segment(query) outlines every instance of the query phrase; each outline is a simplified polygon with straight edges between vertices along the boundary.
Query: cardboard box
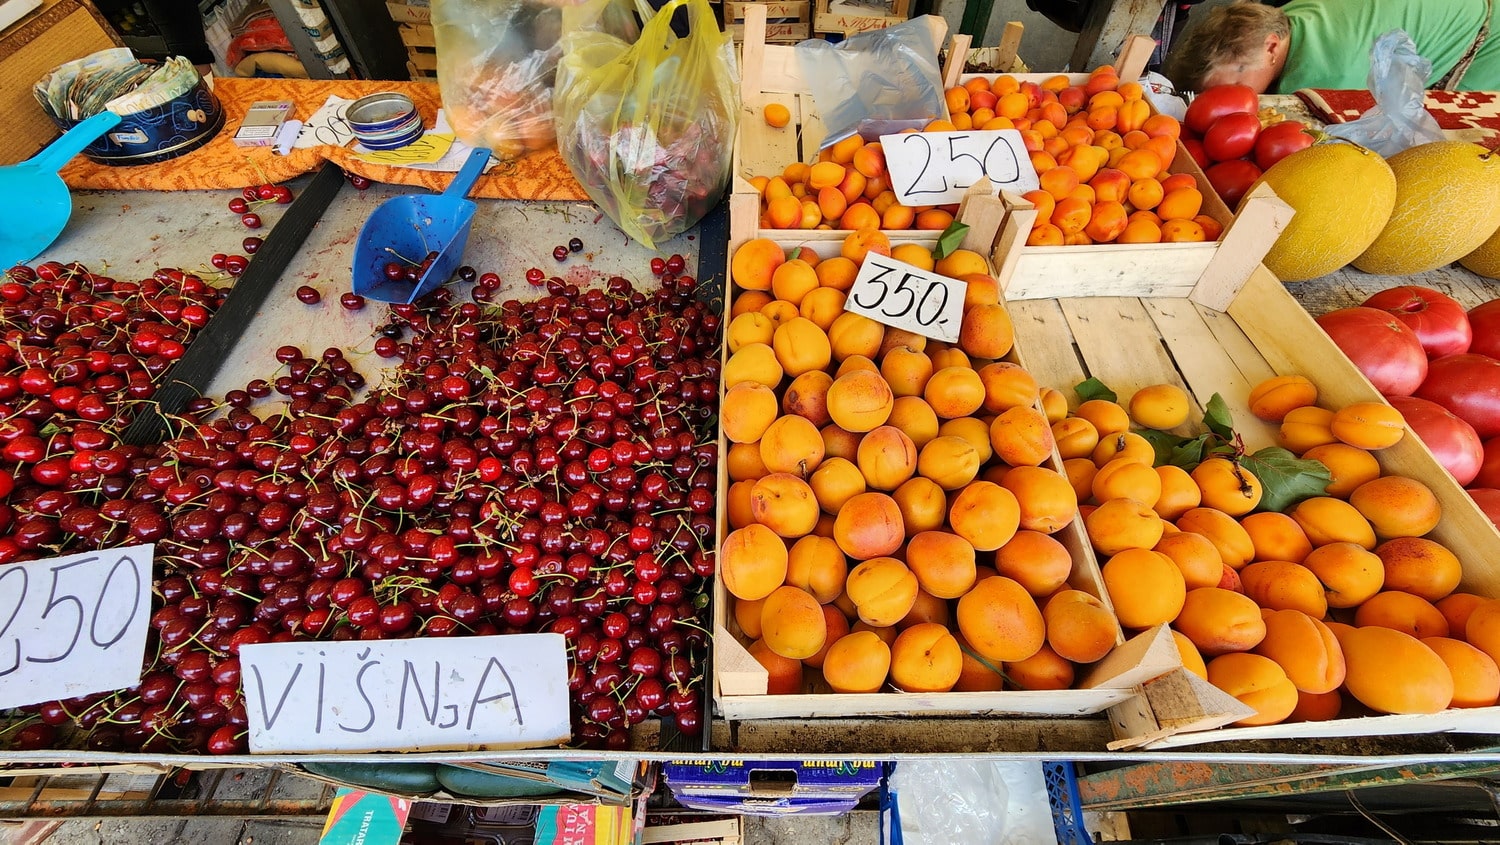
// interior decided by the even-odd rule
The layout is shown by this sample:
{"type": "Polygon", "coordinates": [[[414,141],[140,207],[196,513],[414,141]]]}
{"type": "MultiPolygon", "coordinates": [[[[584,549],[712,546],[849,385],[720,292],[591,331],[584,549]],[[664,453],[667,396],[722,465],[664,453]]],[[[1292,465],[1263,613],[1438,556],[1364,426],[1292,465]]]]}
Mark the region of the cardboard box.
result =
{"type": "Polygon", "coordinates": [[[869,761],[797,760],[775,761],[730,761],[682,760],[664,764],[663,775],[676,800],[683,805],[697,809],[760,815],[813,814],[842,814],[855,808],[863,796],[878,786],[882,775],[881,764],[869,761]]]}
{"type": "Polygon", "coordinates": [[[119,37],[94,7],[85,0],[45,0],[39,8],[0,33],[0,124],[7,128],[0,136],[0,165],[15,163],[29,158],[59,134],[58,128],[46,115],[32,93],[34,83],[58,65],[83,57],[100,50],[123,45],[119,37]]]}

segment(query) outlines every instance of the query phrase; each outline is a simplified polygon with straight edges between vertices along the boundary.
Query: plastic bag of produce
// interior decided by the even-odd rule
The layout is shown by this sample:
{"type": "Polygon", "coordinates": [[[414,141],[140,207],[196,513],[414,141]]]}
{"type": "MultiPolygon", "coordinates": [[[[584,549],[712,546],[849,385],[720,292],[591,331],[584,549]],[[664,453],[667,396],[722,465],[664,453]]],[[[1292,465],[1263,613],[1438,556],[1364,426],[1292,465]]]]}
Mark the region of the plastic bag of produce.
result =
{"type": "Polygon", "coordinates": [[[1410,147],[1444,138],[1436,120],[1424,109],[1424,90],[1433,65],[1418,53],[1410,37],[1403,30],[1393,30],[1378,37],[1371,51],[1371,68],[1367,82],[1377,104],[1354,122],[1326,126],[1327,134],[1355,142],[1388,157],[1410,147]]]}
{"type": "Polygon", "coordinates": [[[589,25],[632,40],[639,31],[627,4],[598,0],[583,4],[562,0],[433,0],[431,11],[437,57],[439,85],[445,112],[457,136],[470,145],[489,147],[498,158],[512,158],[553,146],[555,140],[552,105],[555,74],[560,56],[563,6],[587,6],[589,25]]]}
{"type": "Polygon", "coordinates": [[[560,153],[588,194],[625,233],[650,247],[691,227],[712,208],[727,184],[739,108],[737,67],[731,39],[721,32],[708,0],[671,0],[644,24],[639,40],[633,44],[604,32],[580,30],[572,24],[573,10],[564,15],[563,57],[559,65],[553,109],[560,153]],[[680,7],[686,10],[689,32],[685,38],[672,32],[672,16],[680,7]]]}
{"type": "Polygon", "coordinates": [[[921,128],[934,119],[948,117],[931,16],[923,16],[888,28],[853,35],[837,45],[818,39],[801,41],[795,48],[799,68],[812,92],[827,131],[821,146],[825,148],[858,132],[871,142],[880,135],[921,128]]]}

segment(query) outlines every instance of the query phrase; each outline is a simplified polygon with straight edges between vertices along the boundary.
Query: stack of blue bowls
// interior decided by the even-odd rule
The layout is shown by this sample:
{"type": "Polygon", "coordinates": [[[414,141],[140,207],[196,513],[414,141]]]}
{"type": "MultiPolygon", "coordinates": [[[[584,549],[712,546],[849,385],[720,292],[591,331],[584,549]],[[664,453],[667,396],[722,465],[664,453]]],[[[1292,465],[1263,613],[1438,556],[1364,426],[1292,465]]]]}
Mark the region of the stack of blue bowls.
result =
{"type": "Polygon", "coordinates": [[[353,102],[346,111],[345,118],[355,136],[364,147],[371,150],[393,150],[409,145],[422,136],[424,129],[420,114],[411,99],[399,93],[387,92],[367,96],[353,102]]]}

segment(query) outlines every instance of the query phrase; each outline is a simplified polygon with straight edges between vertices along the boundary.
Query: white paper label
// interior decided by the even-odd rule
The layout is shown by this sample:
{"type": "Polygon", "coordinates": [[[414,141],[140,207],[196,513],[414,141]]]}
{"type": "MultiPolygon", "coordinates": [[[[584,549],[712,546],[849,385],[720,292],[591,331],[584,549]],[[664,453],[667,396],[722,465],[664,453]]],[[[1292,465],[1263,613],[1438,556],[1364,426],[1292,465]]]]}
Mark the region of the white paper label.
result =
{"type": "Polygon", "coordinates": [[[967,283],[930,272],[886,256],[868,253],[844,304],[845,310],[861,314],[883,324],[907,330],[942,341],[955,342],[959,339],[967,283]]]}
{"type": "Polygon", "coordinates": [[[989,177],[997,197],[1000,189],[1022,193],[1039,188],[1038,177],[1018,130],[992,130],[988,131],[924,132],[880,136],[897,203],[909,206],[942,205],[961,201],[966,190],[984,177],[989,177]]]}
{"type": "Polygon", "coordinates": [[[271,643],[246,646],[240,650],[242,684],[249,721],[249,748],[254,753],[429,750],[473,750],[549,746],[570,740],[566,655],[562,636],[557,633],[476,637],[364,641],[271,643]]]}
{"type": "Polygon", "coordinates": [[[140,681],[150,611],[151,579],[154,545],[146,544],[0,566],[0,709],[127,688],[140,681]]]}

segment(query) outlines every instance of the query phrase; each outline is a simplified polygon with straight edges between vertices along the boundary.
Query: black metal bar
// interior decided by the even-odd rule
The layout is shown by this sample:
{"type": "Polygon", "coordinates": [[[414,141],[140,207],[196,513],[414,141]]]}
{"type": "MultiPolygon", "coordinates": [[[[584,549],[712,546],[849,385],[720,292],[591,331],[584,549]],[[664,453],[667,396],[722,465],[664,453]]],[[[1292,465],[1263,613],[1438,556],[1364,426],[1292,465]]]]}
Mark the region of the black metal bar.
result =
{"type": "Polygon", "coordinates": [[[189,401],[201,394],[235,346],[245,330],[344,182],[342,170],[335,164],[325,163],[266,237],[262,246],[237,281],[227,299],[206,328],[190,344],[186,353],[167,374],[154,399],[124,431],[121,439],[130,444],[158,443],[169,434],[165,415],[180,413],[189,401]]]}
{"type": "Polygon", "coordinates": [[[406,66],[407,51],[399,36],[396,22],[392,20],[382,0],[325,0],[324,5],[334,25],[340,40],[358,76],[365,79],[384,80],[406,80],[411,78],[406,66]]]}

